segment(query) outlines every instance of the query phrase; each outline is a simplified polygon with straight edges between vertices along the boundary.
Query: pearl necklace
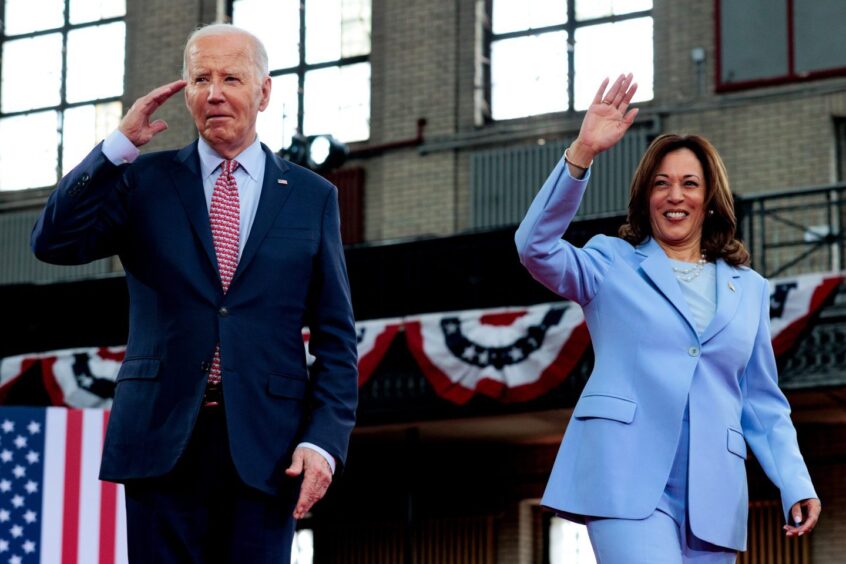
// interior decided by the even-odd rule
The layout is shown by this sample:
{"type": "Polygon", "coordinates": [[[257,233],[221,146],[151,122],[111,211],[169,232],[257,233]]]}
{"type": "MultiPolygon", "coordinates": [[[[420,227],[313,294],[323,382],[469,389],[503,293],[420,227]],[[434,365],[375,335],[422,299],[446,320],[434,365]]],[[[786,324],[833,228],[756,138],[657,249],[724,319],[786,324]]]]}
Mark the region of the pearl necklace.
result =
{"type": "Polygon", "coordinates": [[[689,282],[697,278],[702,273],[707,262],[705,253],[701,252],[700,259],[695,264],[689,268],[671,267],[677,279],[684,282],[689,282]]]}

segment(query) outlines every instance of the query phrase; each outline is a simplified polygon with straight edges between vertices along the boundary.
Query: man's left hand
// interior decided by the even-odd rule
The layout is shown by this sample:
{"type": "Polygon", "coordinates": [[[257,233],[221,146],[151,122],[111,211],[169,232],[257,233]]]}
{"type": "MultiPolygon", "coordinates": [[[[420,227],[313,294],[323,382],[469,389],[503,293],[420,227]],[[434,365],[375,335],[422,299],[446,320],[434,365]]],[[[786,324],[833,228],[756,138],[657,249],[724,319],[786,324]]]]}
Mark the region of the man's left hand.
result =
{"type": "Polygon", "coordinates": [[[293,515],[295,519],[302,519],[313,505],[324,496],[332,480],[332,473],[328,463],[322,455],[315,451],[306,447],[299,447],[294,450],[291,466],[285,470],[286,475],[293,478],[303,475],[303,481],[301,486],[299,498],[295,507],[293,515]]]}

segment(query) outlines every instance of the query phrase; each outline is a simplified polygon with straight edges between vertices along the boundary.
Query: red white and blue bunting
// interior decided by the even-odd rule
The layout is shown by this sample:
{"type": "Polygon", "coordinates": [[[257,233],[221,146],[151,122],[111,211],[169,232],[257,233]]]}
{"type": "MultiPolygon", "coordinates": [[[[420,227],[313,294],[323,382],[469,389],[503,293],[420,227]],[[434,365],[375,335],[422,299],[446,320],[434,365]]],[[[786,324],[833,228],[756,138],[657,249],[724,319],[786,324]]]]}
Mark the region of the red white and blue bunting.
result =
{"type": "MultiPolygon", "coordinates": [[[[581,360],[590,342],[581,309],[568,301],[524,307],[427,314],[397,319],[368,320],[356,323],[360,387],[367,383],[400,330],[405,330],[408,349],[437,394],[450,402],[462,405],[479,394],[504,402],[527,401],[538,397],[562,383],[581,360]]],[[[109,408],[115,379],[125,351],[124,347],[71,349],[11,357],[0,359],[0,405],[6,401],[17,383],[26,381],[26,389],[37,387],[46,392],[51,404],[80,408],[109,408]],[[40,386],[31,383],[40,379],[40,386]]],[[[771,281],[771,330],[775,354],[779,356],[790,350],[807,327],[809,322],[844,279],[843,273],[817,273],[771,281]]],[[[310,366],[314,359],[308,353],[309,334],[304,330],[305,355],[310,366]]]]}
{"type": "Polygon", "coordinates": [[[440,396],[458,404],[467,403],[477,392],[505,402],[525,401],[538,397],[562,382],[580,360],[589,343],[589,339],[581,308],[569,301],[514,309],[465,311],[453,313],[424,315],[406,321],[405,327],[409,348],[429,381],[440,396]]]}

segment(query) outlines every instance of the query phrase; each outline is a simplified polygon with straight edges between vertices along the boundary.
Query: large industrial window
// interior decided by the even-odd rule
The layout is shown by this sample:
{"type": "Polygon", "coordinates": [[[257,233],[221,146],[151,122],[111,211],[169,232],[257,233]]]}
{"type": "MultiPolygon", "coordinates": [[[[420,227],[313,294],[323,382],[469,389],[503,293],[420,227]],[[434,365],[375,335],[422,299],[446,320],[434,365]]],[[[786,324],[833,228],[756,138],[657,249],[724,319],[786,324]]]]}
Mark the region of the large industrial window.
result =
{"type": "Polygon", "coordinates": [[[842,33],[842,23],[846,17],[846,3],[841,0],[746,0],[739,2],[732,0],[715,0],[718,44],[718,89],[723,91],[846,74],[846,34],[842,33]]]}
{"type": "Polygon", "coordinates": [[[634,101],[653,99],[653,33],[652,0],[487,0],[490,24],[482,62],[490,65],[484,70],[489,119],[500,120],[571,110],[583,110],[588,107],[602,78],[626,72],[634,72],[639,88],[634,101]]]}
{"type": "Polygon", "coordinates": [[[345,142],[359,141],[369,139],[370,102],[371,0],[233,0],[232,5],[232,23],[255,33],[268,49],[270,72],[273,82],[270,106],[259,116],[257,127],[260,138],[275,151],[288,146],[295,131],[304,134],[330,134],[345,142]]]}
{"type": "Polygon", "coordinates": [[[96,143],[117,127],[122,113],[120,98],[123,92],[125,32],[125,0],[40,0],[36,5],[30,0],[2,0],[0,4],[2,18],[0,70],[0,190],[15,190],[55,185],[61,175],[77,164],[96,143]]]}

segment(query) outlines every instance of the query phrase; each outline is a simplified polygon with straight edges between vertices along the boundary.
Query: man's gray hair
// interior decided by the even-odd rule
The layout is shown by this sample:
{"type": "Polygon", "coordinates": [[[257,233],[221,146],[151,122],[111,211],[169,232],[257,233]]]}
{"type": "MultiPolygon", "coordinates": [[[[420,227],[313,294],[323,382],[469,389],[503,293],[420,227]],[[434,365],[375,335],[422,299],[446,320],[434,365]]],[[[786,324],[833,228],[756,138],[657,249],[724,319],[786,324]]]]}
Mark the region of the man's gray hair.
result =
{"type": "Polygon", "coordinates": [[[257,74],[257,79],[260,80],[269,75],[268,57],[266,49],[260,39],[245,29],[226,23],[214,23],[199,28],[192,32],[189,36],[186,43],[183,55],[183,62],[182,75],[184,80],[188,80],[188,60],[191,47],[196,40],[207,37],[230,35],[239,35],[249,38],[252,44],[251,57],[256,68],[257,74]]]}

